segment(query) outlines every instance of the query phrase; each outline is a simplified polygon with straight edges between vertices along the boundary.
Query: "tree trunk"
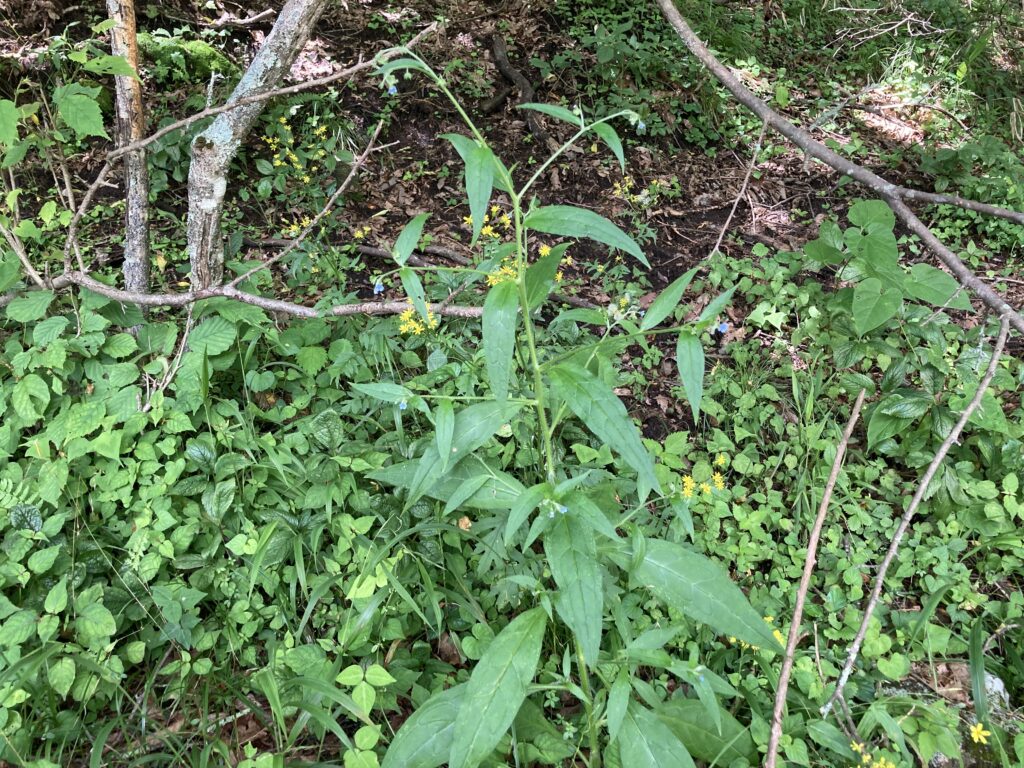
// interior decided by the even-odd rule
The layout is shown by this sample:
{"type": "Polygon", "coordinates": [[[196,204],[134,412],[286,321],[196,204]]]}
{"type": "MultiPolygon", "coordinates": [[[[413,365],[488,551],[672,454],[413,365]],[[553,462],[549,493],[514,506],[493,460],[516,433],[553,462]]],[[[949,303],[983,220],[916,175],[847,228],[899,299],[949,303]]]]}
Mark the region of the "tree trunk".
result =
{"type": "MultiPolygon", "coordinates": [[[[264,107],[263,101],[245,104],[217,116],[209,127],[193,140],[188,184],[189,200],[187,231],[187,246],[190,260],[192,288],[196,290],[219,284],[223,279],[224,253],[220,227],[220,218],[227,186],[227,175],[230,164],[241,142],[249,132],[264,107]]],[[[273,90],[289,70],[308,39],[326,4],[326,0],[288,0],[278,17],[272,30],[228,100],[229,104],[240,99],[273,90]]]]}
{"type": "MultiPolygon", "coordinates": [[[[134,292],[148,292],[150,275],[148,175],[145,150],[141,149],[125,155],[125,191],[126,205],[123,274],[126,290],[134,292]]],[[[129,76],[116,76],[116,140],[118,146],[125,146],[143,138],[145,134],[145,122],[142,99],[141,84],[138,78],[129,76]]],[[[111,29],[111,47],[114,55],[123,56],[137,73],[139,61],[135,17],[134,0],[106,0],[109,17],[117,24],[111,29]]]]}

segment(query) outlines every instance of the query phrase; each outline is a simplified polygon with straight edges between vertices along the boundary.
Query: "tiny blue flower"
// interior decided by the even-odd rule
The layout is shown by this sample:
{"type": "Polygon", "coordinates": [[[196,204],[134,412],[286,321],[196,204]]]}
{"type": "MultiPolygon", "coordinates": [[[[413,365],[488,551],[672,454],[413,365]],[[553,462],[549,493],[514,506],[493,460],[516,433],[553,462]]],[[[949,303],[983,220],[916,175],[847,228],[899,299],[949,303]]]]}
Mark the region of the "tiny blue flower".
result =
{"type": "Polygon", "coordinates": [[[381,281],[377,281],[373,287],[373,291],[374,295],[378,295],[384,292],[385,288],[381,281]]]}
{"type": "Polygon", "coordinates": [[[403,411],[407,409],[408,406],[406,401],[404,400],[403,400],[398,404],[399,410],[403,411]]]}
{"type": "Polygon", "coordinates": [[[554,510],[550,510],[548,514],[549,519],[550,518],[554,518],[555,514],[554,510]]]}
{"type": "Polygon", "coordinates": [[[641,120],[636,124],[637,132],[641,134],[646,131],[646,126],[645,121],[641,120]]]}
{"type": "Polygon", "coordinates": [[[392,96],[397,94],[398,90],[396,86],[392,84],[392,85],[389,86],[388,90],[388,94],[392,96]]]}
{"type": "Polygon", "coordinates": [[[566,506],[562,504],[558,505],[558,511],[560,514],[564,514],[568,511],[566,506]]]}
{"type": "Polygon", "coordinates": [[[729,329],[729,325],[727,322],[723,322],[718,325],[717,330],[722,334],[726,333],[729,329]]]}

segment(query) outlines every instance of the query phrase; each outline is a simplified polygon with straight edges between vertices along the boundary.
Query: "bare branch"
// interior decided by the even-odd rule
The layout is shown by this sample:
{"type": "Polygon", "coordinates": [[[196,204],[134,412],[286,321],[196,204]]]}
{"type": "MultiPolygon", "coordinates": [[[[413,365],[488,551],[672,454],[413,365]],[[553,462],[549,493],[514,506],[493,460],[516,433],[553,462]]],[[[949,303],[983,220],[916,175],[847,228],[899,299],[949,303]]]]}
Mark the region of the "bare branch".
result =
{"type": "Polygon", "coordinates": [[[823,717],[828,715],[836,701],[842,697],[845,686],[848,681],[867,632],[870,620],[878,603],[888,569],[896,555],[901,541],[931,482],[951,447],[956,442],[971,416],[979,405],[995,373],[1008,337],[1010,318],[1004,314],[1001,319],[1000,331],[987,369],[978,386],[977,390],[956,424],[939,448],[924,474],[910,503],[901,518],[897,529],[876,574],[872,589],[865,608],[859,629],[850,648],[840,677],[835,690],[821,711],[823,717]]]}
{"type": "Polygon", "coordinates": [[[844,456],[862,407],[866,392],[862,389],[857,398],[840,442],[809,539],[804,567],[797,594],[782,667],[777,687],[765,768],[775,768],[779,743],[782,735],[782,724],[788,686],[799,636],[802,613],[811,578],[816,562],[816,555],[821,532],[833,491],[839,476],[844,456]]]}
{"type": "MultiPolygon", "coordinates": [[[[931,193],[916,192],[911,196],[911,191],[890,182],[880,176],[840,155],[817,141],[808,133],[777,113],[742,84],[737,77],[714,56],[692,30],[670,0],[657,0],[662,12],[691,52],[733,95],[737,100],[757,115],[770,127],[791,141],[806,154],[843,173],[867,187],[884,199],[908,228],[920,237],[928,247],[950,270],[957,279],[997,313],[1008,316],[1010,324],[1024,334],[1024,318],[995,291],[966,267],[959,257],[939,240],[902,200],[907,199],[926,200],[931,193]]],[[[1017,221],[1022,214],[992,207],[990,213],[1017,221]]],[[[942,201],[951,204],[960,204],[961,198],[952,197],[942,201]]],[[[982,210],[983,203],[972,203],[972,210],[982,210]]]]}
{"type": "Polygon", "coordinates": [[[30,260],[22,242],[13,231],[0,224],[0,231],[10,247],[18,257],[26,273],[39,288],[45,288],[45,282],[39,273],[33,266],[30,260]]]}

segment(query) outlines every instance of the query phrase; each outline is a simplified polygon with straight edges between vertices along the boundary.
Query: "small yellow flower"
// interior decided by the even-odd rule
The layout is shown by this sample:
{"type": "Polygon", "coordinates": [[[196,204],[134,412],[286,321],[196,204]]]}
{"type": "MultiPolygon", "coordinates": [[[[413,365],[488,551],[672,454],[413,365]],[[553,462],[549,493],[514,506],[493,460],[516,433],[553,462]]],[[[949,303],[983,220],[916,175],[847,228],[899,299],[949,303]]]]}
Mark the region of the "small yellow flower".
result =
{"type": "Polygon", "coordinates": [[[773,635],[779,643],[780,645],[785,646],[786,644],[785,638],[783,634],[779,629],[773,630],[773,635]]]}
{"type": "Polygon", "coordinates": [[[287,125],[287,121],[286,117],[283,116],[279,118],[279,123],[283,125],[287,125]]]}
{"type": "Polygon", "coordinates": [[[861,760],[864,765],[868,765],[872,762],[872,758],[870,754],[864,753],[862,756],[861,760]]]}
{"type": "Polygon", "coordinates": [[[466,226],[471,227],[473,226],[473,219],[471,215],[468,215],[463,217],[463,222],[466,226]]]}
{"type": "Polygon", "coordinates": [[[562,263],[566,266],[572,266],[574,262],[572,257],[569,255],[567,255],[563,258],[562,263]]]}
{"type": "Polygon", "coordinates": [[[618,302],[620,309],[624,309],[628,306],[629,302],[628,297],[621,297],[618,302]]]}
{"type": "Polygon", "coordinates": [[[599,275],[603,273],[605,269],[604,265],[598,265],[597,264],[596,271],[599,275]]]}
{"type": "Polygon", "coordinates": [[[308,184],[311,182],[311,177],[308,175],[303,175],[302,179],[303,183],[308,184]]]}
{"type": "Polygon", "coordinates": [[[765,616],[763,617],[764,621],[765,621],[770,624],[774,623],[774,617],[769,615],[770,616],[765,616]]]}
{"type": "Polygon", "coordinates": [[[728,637],[728,642],[731,644],[736,644],[737,640],[737,638],[733,636],[729,636],[731,637],[728,637]]]}
{"type": "Polygon", "coordinates": [[[970,735],[973,742],[985,745],[987,742],[988,737],[992,735],[990,731],[986,730],[983,724],[979,722],[973,725],[970,730],[970,735]]]}
{"type": "Polygon", "coordinates": [[[497,237],[498,235],[494,230],[491,225],[486,225],[481,228],[481,235],[488,237],[497,237]]]}
{"type": "Polygon", "coordinates": [[[712,490],[711,486],[707,482],[702,482],[700,486],[702,493],[706,495],[710,494],[712,490]]]}
{"type": "Polygon", "coordinates": [[[490,209],[490,214],[496,216],[500,214],[501,210],[499,206],[497,205],[492,205],[490,209]]]}
{"type": "Polygon", "coordinates": [[[542,243],[538,250],[539,255],[543,258],[548,256],[552,250],[550,246],[542,243]]]}
{"type": "Polygon", "coordinates": [[[712,481],[716,489],[722,492],[725,488],[724,478],[720,472],[715,472],[712,477],[712,481]]]}
{"type": "Polygon", "coordinates": [[[280,167],[284,165],[283,161],[279,159],[275,159],[272,164],[276,167],[280,167]]]}
{"type": "Polygon", "coordinates": [[[725,454],[719,453],[714,463],[719,466],[723,466],[727,463],[727,458],[725,454]]]}
{"type": "Polygon", "coordinates": [[[862,754],[864,751],[864,743],[857,741],[852,741],[850,744],[850,749],[857,754],[862,754]]]}
{"type": "Polygon", "coordinates": [[[617,254],[615,258],[615,262],[620,264],[623,263],[623,258],[621,254],[617,254]]]}
{"type": "Polygon", "coordinates": [[[562,270],[560,270],[556,272],[555,277],[555,281],[559,283],[563,282],[564,276],[562,270]]]}
{"type": "Polygon", "coordinates": [[[502,214],[498,220],[502,227],[506,229],[511,228],[512,224],[511,218],[506,214],[502,214]]]}

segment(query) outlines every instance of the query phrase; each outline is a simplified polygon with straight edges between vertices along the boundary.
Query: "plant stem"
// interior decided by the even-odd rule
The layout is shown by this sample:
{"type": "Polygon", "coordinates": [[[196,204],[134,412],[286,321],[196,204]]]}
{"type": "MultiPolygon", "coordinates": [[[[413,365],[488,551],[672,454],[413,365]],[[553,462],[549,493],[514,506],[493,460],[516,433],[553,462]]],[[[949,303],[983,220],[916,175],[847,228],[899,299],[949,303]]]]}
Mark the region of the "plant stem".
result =
{"type": "Polygon", "coordinates": [[[577,639],[576,647],[581,686],[586,697],[583,703],[586,712],[590,755],[589,768],[601,768],[601,757],[598,725],[594,716],[594,702],[588,673],[586,665],[586,660],[581,647],[577,639]]]}

